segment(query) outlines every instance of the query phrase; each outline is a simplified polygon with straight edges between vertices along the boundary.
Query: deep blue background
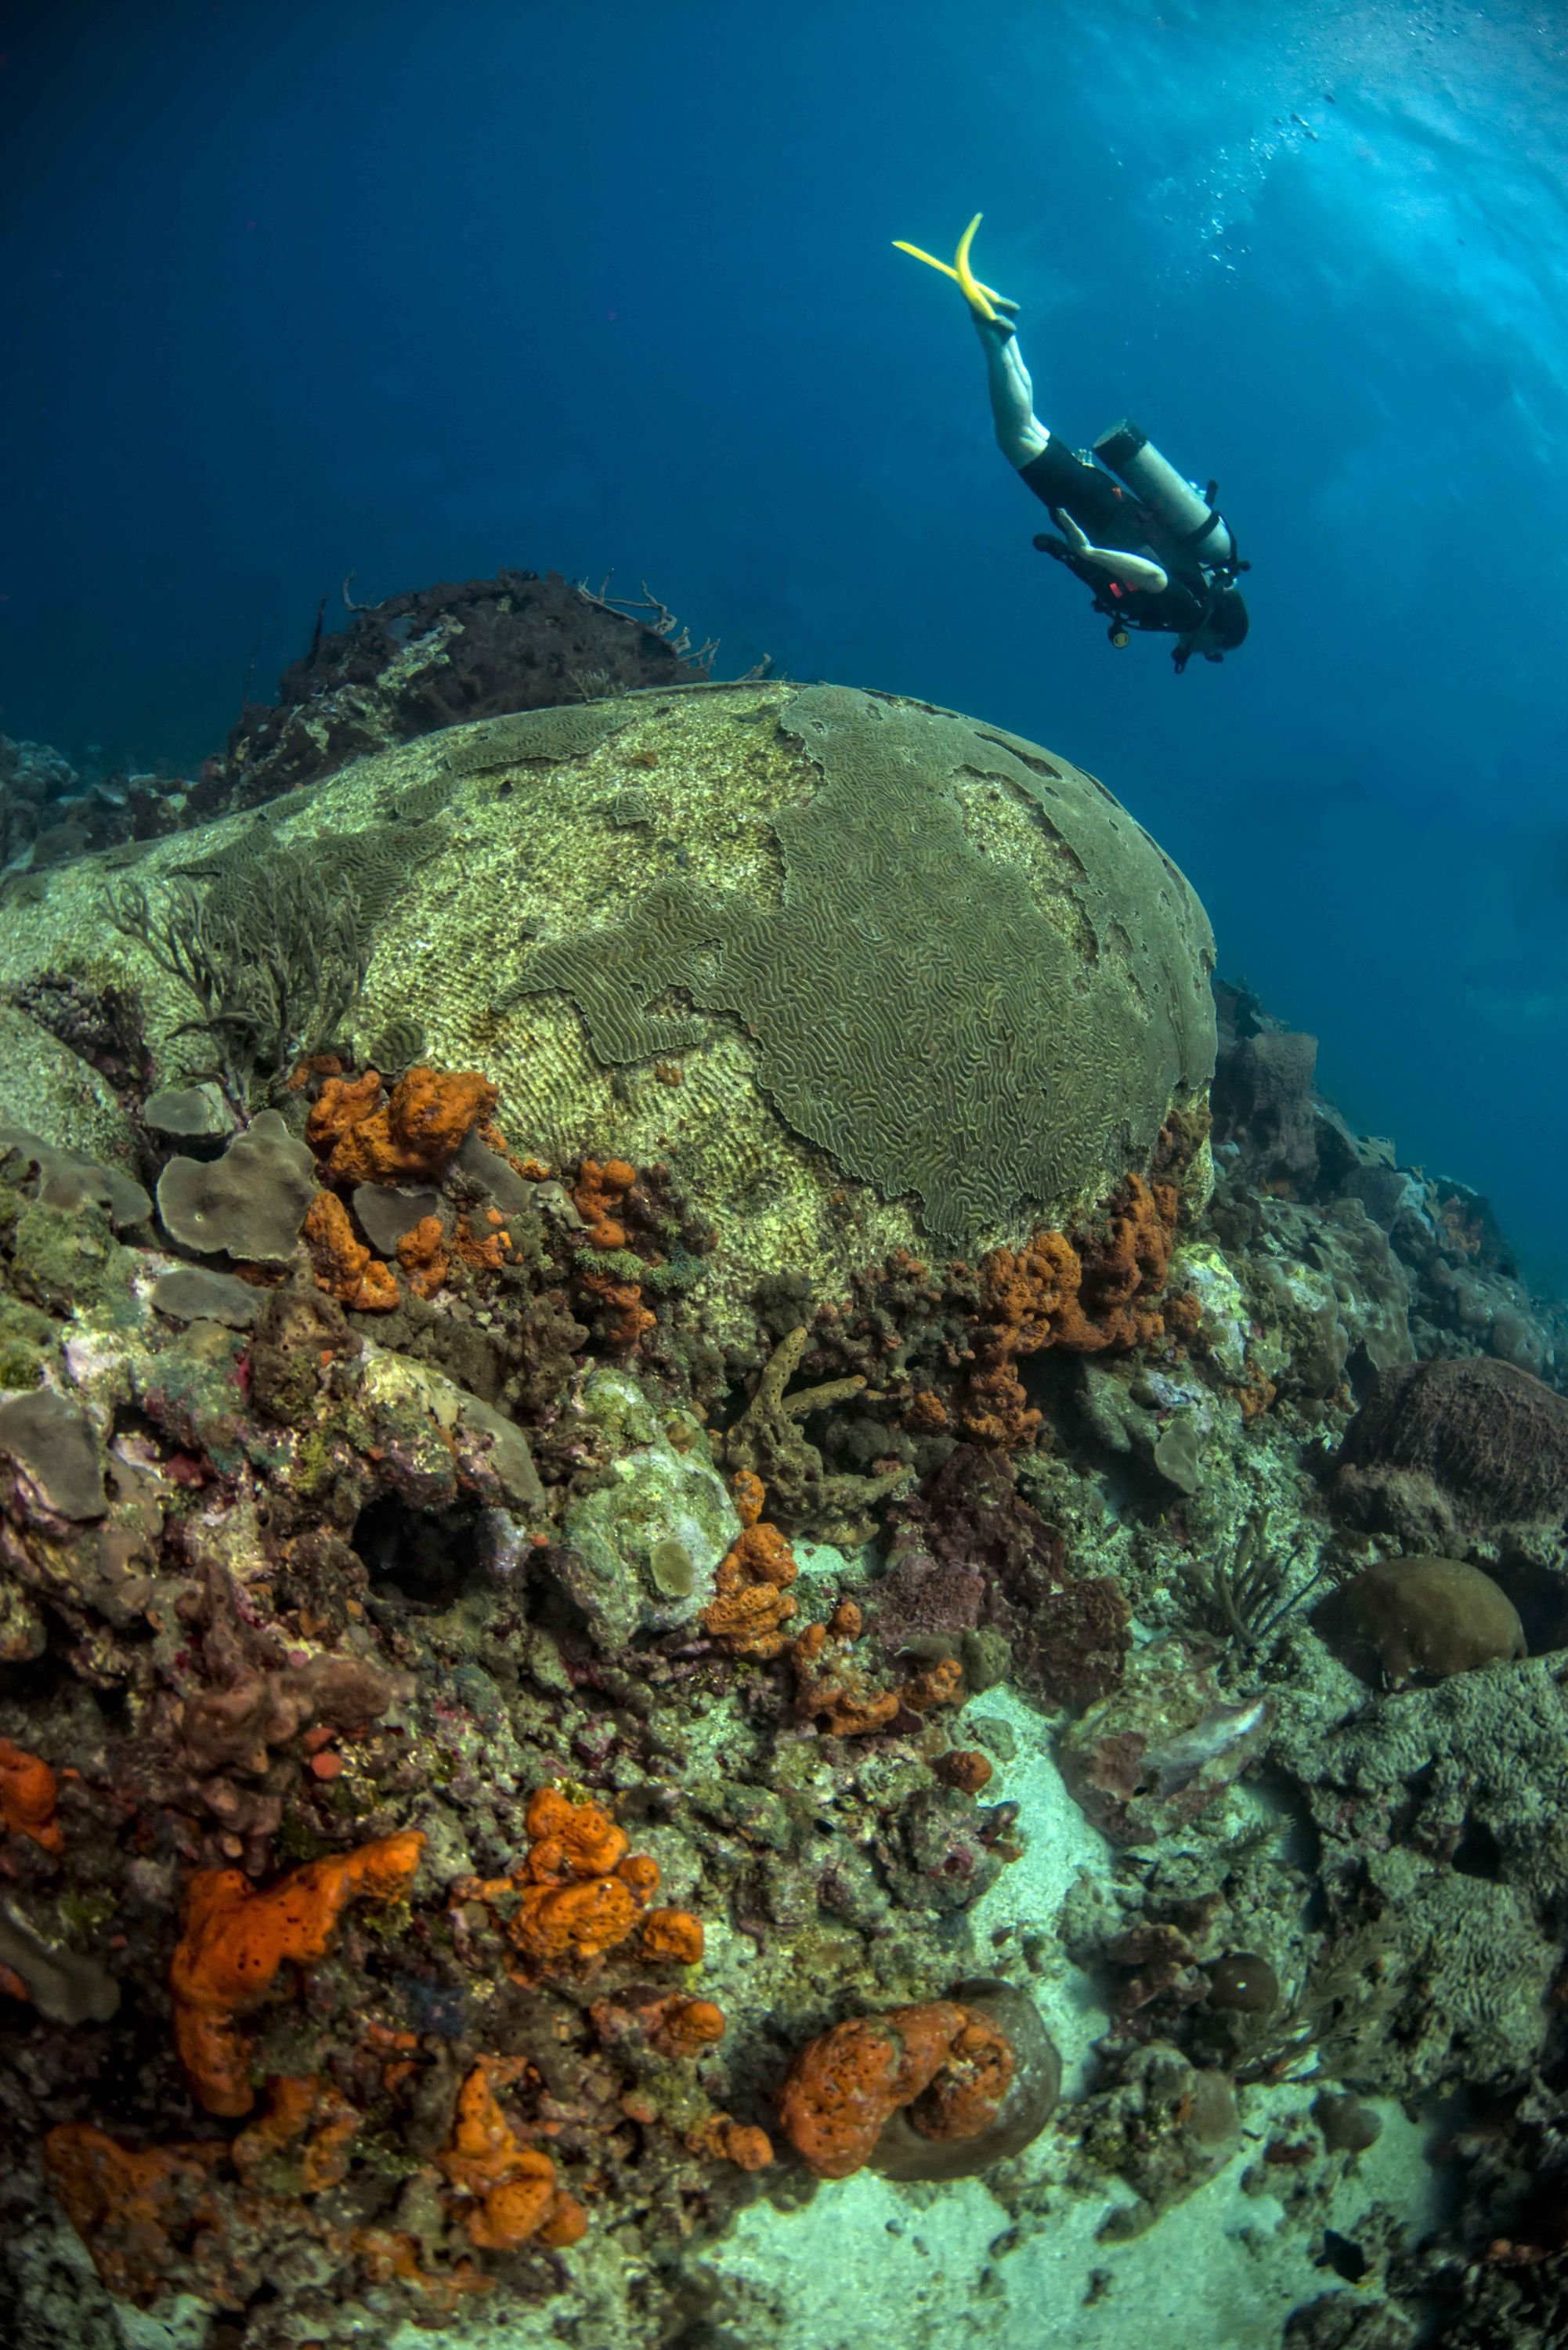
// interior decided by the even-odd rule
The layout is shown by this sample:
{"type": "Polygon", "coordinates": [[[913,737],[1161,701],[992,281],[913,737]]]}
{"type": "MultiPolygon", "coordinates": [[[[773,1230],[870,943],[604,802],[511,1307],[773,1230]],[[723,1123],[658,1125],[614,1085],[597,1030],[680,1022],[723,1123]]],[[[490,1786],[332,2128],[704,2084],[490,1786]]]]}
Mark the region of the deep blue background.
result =
{"type": "Polygon", "coordinates": [[[1324,1040],[1319,1074],[1352,1115],[1431,1167],[1487,1189],[1536,1270],[1561,1275],[1567,993],[1568,254],[1563,56],[1534,11],[1246,0],[723,5],[710,0],[336,0],[95,7],[34,4],[5,15],[4,307],[0,729],[80,752],[192,763],[223,741],[253,660],[262,692],[306,643],[317,597],[353,568],[361,598],[514,566],[650,584],[735,674],[766,650],[790,671],[907,690],[998,720],[1086,764],[1127,801],[1200,887],[1229,971],[1324,1040]],[[1029,548],[1042,515],[992,447],[979,352],[955,290],[889,247],[895,235],[947,251],[981,207],[980,275],[1019,298],[1039,413],[1077,443],[1128,411],[1189,472],[1216,474],[1253,569],[1254,634],[1240,658],[1175,679],[1158,640],[1114,653],[1068,578],[1029,548]]]}

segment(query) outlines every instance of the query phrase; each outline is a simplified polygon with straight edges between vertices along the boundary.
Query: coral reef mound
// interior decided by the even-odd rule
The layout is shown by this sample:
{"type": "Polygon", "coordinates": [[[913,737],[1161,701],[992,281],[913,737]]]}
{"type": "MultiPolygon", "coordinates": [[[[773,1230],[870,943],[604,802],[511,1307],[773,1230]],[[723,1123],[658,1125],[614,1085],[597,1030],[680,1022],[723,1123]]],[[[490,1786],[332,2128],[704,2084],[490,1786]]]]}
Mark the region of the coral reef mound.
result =
{"type": "MultiPolygon", "coordinates": [[[[1041,1222],[1064,1226],[1148,1162],[1167,1118],[1199,1104],[1214,1063],[1210,929],[1185,879],[1098,781],[999,729],[921,703],[859,690],[762,683],[663,686],[457,725],[355,762],[310,790],[149,847],[130,896],[89,858],[41,879],[0,949],[0,985],[26,986],[42,971],[102,969],[140,992],[157,1081],[166,1087],[212,1076],[213,1034],[259,1107],[300,1057],[344,1048],[359,1066],[483,1068],[499,1087],[499,1118],[547,1161],[667,1162],[715,1225],[718,1243],[699,1279],[741,1304],[782,1263],[825,1295],[900,1245],[1022,1246],[1041,1222]],[[291,1031],[268,1009],[265,1066],[253,1049],[260,1015],[247,1000],[244,1066],[223,1004],[193,1033],[190,993],[169,970],[168,927],[188,931],[206,896],[259,905],[274,884],[293,904],[302,870],[354,916],[342,953],[365,977],[346,1014],[330,988],[291,1031]]],[[[50,1102],[50,1134],[73,1142],[73,1106],[50,1102]]],[[[311,984],[289,971],[290,1001],[311,999],[311,984]]]]}

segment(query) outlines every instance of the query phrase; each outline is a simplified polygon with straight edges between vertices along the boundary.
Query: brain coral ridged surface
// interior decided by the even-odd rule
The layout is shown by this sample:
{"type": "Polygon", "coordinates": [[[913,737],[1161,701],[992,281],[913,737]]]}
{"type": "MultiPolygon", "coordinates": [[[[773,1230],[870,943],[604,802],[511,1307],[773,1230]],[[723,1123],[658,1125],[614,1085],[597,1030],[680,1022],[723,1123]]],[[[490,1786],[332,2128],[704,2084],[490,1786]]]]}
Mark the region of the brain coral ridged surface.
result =
{"type": "Polygon", "coordinates": [[[609,1065],[676,1055],[702,1040],[699,1024],[656,1009],[673,993],[701,1011],[736,1018],[759,1045],[757,1080],[788,1125],[886,1199],[912,1193],[927,1232],[957,1245],[1030,1208],[1071,1201],[1112,1165],[1146,1159],[1174,1095],[1205,1083],[1214,1056],[1208,924],[1188,884],[1102,786],[1013,738],[940,710],[844,688],[820,685],[793,693],[779,713],[779,731],[822,777],[809,799],[772,817],[784,864],[783,892],[771,905],[677,878],[650,886],[618,922],[544,944],[524,965],[522,992],[560,989],[581,1009],[596,1056],[609,1065]],[[970,824],[954,785],[1012,795],[1037,835],[1044,863],[1004,862],[970,824]]]}

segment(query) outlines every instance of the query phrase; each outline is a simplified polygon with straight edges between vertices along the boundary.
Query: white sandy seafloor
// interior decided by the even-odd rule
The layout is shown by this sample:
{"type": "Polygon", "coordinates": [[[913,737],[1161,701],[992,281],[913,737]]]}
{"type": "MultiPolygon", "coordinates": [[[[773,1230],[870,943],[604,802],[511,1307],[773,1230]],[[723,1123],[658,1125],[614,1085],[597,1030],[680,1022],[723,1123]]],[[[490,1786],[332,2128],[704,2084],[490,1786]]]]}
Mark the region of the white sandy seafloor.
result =
{"type": "MultiPolygon", "coordinates": [[[[693,2262],[718,2284],[715,2322],[747,2350],[862,2350],[869,2338],[910,2350],[1272,2350],[1292,2309],[1346,2286],[1311,2256],[1325,2223],[1352,2240],[1371,2211],[1418,2240],[1441,2216],[1442,2186],[1428,2157],[1438,2123],[1411,2121],[1392,2100],[1366,2100],[1384,2123],[1378,2142],[1352,2161],[1340,2157],[1331,2200],[1293,2223],[1274,2196],[1244,2189],[1272,2130],[1306,2114],[1319,2085],[1309,2078],[1239,2092],[1243,2132],[1224,2169],[1127,2242],[1098,2242],[1096,2230],[1127,2189],[1066,2186],[1067,2148],[1050,2127],[1007,2173],[1010,2193],[1027,2199],[1027,2215],[1017,2220],[981,2179],[898,2186],[868,2171],[821,2186],[806,2206],[784,2211],[763,2199],[739,2214],[722,2241],[693,2262]]],[[[1050,1753],[1048,1726],[1023,1699],[999,1688],[970,1700],[968,1723],[1005,1721],[1017,1746],[995,1783],[1019,1807],[1025,1849],[971,1912],[975,1946],[1014,1976],[1024,1939],[1045,1949],[1044,1970],[1027,1981],[1064,2058],[1064,2117],[1091,2069],[1093,2043],[1110,2025],[1085,1977],[1059,1954],[1055,1926],[1063,1901],[1082,1874],[1109,1882],[1113,1852],[1073,1801],[1050,1753]]],[[[585,2297],[507,2312],[470,2309],[452,2333],[454,2343],[493,2350],[537,2350],[565,2342],[607,2350],[645,2337],[634,2320],[637,2267],[593,2239],[566,2260],[585,2297]]],[[[116,2306],[123,2350],[196,2350],[205,2335],[204,2314],[184,2298],[144,2314],[116,2306]]],[[[441,2335],[404,2325],[371,2338],[379,2350],[425,2350],[441,2335]]],[[[1228,1799],[1255,1815],[1257,1800],[1243,1792],[1228,1799]]]]}
{"type": "MultiPolygon", "coordinates": [[[[1271,2199],[1241,2192],[1247,2153],[1131,2243],[1103,2245],[1094,2240],[1106,2201],[1066,2197],[1021,2235],[980,2179],[957,2182],[940,2190],[898,2189],[864,2172],[793,2215],[761,2203],[742,2216],[712,2265],[724,2277],[747,2280],[777,2316],[764,2335],[771,2350],[862,2350],[867,2338],[891,2338],[908,2350],[956,2343],[1017,2350],[1272,2350],[1291,2309],[1336,2287],[1333,2272],[1313,2265],[1308,2234],[1281,2234],[1282,2207],[1271,2199]]],[[[1385,2135],[1338,2193],[1330,2223],[1353,2235],[1358,2216],[1377,2201],[1411,2219],[1430,2190],[1416,2130],[1382,2105],[1385,2135]]],[[[1270,2099],[1274,2115],[1311,2101],[1270,2099]]]]}

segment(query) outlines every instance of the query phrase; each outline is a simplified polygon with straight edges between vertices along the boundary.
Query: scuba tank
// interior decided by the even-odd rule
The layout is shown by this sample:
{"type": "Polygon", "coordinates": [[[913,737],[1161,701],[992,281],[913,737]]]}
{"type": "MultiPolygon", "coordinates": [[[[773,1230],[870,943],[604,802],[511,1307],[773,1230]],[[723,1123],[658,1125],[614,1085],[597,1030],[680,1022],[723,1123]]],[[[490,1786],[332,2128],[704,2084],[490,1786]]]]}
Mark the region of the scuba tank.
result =
{"type": "Polygon", "coordinates": [[[1138,425],[1125,420],[1101,435],[1094,443],[1094,455],[1118,475],[1158,525],[1185,551],[1208,570],[1224,572],[1235,563],[1236,549],[1230,529],[1210,502],[1214,484],[1207,497],[1178,473],[1150,442],[1138,425]]]}

